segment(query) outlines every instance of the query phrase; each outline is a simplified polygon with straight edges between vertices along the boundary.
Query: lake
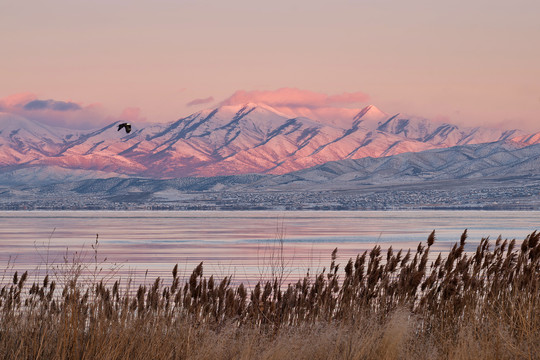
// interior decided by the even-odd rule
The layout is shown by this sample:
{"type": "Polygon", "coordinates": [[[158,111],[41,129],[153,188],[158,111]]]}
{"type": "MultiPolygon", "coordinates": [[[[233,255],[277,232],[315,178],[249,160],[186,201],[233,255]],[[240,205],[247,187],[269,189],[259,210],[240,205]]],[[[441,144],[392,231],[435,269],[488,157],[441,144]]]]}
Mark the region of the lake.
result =
{"type": "Polygon", "coordinates": [[[188,277],[194,267],[203,261],[205,275],[225,276],[234,275],[234,281],[251,284],[283,268],[289,282],[302,277],[308,270],[312,273],[329,266],[332,249],[338,248],[337,261],[344,266],[348,259],[378,244],[385,250],[391,245],[395,250],[413,248],[425,241],[432,230],[436,230],[436,242],[432,253],[445,252],[459,239],[464,229],[468,229],[468,251],[473,251],[482,237],[490,237],[493,241],[500,235],[504,238],[521,240],[532,231],[540,229],[540,211],[306,211],[184,211],[42,211],[20,212],[1,211],[0,216],[0,260],[5,276],[11,276],[14,271],[29,271],[30,276],[45,272],[50,273],[75,263],[94,273],[97,269],[103,269],[101,273],[123,278],[130,277],[139,282],[152,280],[159,276],[170,278],[172,269],[177,263],[181,277],[188,277]],[[97,255],[92,247],[98,238],[97,255]]]}

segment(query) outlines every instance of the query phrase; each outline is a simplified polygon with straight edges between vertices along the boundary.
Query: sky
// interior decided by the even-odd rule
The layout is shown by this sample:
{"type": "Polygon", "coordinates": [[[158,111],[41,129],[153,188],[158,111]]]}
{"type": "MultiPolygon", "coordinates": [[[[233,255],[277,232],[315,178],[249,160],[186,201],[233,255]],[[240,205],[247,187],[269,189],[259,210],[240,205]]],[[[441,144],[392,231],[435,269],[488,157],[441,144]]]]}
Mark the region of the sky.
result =
{"type": "Polygon", "coordinates": [[[360,108],[371,103],[389,114],[402,113],[463,125],[504,127],[540,131],[540,2],[536,0],[493,1],[475,0],[434,1],[414,0],[275,0],[271,1],[243,0],[214,1],[200,0],[142,1],[107,0],[79,1],[55,0],[41,1],[0,0],[0,111],[17,114],[52,124],[78,128],[95,127],[121,119],[144,122],[169,122],[205,108],[245,101],[262,102],[328,114],[347,108],[360,108]]]}

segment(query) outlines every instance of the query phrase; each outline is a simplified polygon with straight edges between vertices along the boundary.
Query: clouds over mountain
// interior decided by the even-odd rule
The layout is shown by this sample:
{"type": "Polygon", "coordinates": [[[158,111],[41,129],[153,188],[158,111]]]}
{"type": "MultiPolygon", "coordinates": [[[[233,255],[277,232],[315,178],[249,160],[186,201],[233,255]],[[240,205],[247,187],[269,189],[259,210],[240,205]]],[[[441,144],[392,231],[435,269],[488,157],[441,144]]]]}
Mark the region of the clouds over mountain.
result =
{"type": "Polygon", "coordinates": [[[77,129],[92,129],[98,127],[107,125],[117,120],[136,121],[145,121],[146,119],[141,116],[140,109],[136,108],[125,108],[118,117],[109,115],[106,109],[100,104],[93,103],[88,105],[70,100],[40,99],[36,94],[30,93],[16,94],[0,99],[0,112],[15,114],[49,125],[77,129]]]}
{"type": "Polygon", "coordinates": [[[317,119],[321,119],[330,117],[350,119],[370,98],[367,94],[362,92],[344,93],[332,95],[294,88],[281,88],[276,90],[264,91],[255,90],[251,91],[238,90],[232,95],[221,103],[221,105],[238,105],[248,103],[263,103],[271,106],[291,116],[302,116],[317,119]]]}
{"type": "Polygon", "coordinates": [[[108,117],[109,122],[119,120],[136,123],[143,123],[147,122],[147,118],[142,116],[142,112],[140,108],[136,107],[130,107],[123,110],[118,118],[114,118],[108,117]]]}
{"type": "Polygon", "coordinates": [[[47,100],[40,100],[36,99],[25,104],[23,107],[24,110],[42,110],[65,111],[75,111],[83,109],[79,104],[72,102],[60,101],[56,101],[51,99],[47,100]]]}
{"type": "MultiPolygon", "coordinates": [[[[42,98],[33,93],[28,92],[16,94],[0,99],[0,112],[15,114],[49,125],[77,129],[89,129],[107,125],[118,120],[142,123],[147,123],[152,120],[143,116],[141,108],[135,107],[127,107],[118,113],[114,115],[100,103],[85,104],[77,101],[62,99],[42,98]]],[[[368,95],[362,92],[341,93],[332,95],[301,89],[284,87],[276,90],[256,90],[252,91],[238,90],[218,105],[242,105],[248,103],[264,103],[291,117],[305,117],[317,120],[331,121],[350,120],[364,107],[369,99],[368,95]]],[[[212,96],[196,98],[186,103],[187,106],[204,106],[215,102],[217,100],[212,96]]]]}
{"type": "Polygon", "coordinates": [[[237,105],[251,102],[254,103],[263,103],[275,107],[302,108],[318,109],[319,108],[344,106],[351,105],[358,105],[369,100],[369,96],[363,92],[345,93],[336,95],[332,95],[294,88],[281,88],[273,91],[247,91],[241,90],[237,91],[231,96],[222,102],[222,105],[237,105]]]}
{"type": "Polygon", "coordinates": [[[190,101],[185,105],[189,106],[192,106],[206,104],[212,103],[214,101],[214,97],[210,96],[206,98],[200,98],[190,101]]]}

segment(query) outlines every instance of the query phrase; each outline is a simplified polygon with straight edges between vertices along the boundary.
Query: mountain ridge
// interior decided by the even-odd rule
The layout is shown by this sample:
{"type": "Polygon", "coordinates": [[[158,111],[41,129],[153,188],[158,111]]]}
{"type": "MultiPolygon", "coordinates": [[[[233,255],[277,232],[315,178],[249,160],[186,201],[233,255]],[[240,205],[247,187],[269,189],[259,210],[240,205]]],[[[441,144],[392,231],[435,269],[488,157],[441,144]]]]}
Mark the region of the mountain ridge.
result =
{"type": "Polygon", "coordinates": [[[229,105],[203,110],[169,123],[140,127],[134,124],[131,134],[116,132],[117,121],[101,128],[86,131],[52,128],[27,119],[0,113],[0,169],[12,171],[25,168],[54,167],[88,172],[95,171],[102,176],[107,173],[160,179],[194,176],[234,175],[251,173],[272,174],[283,174],[338,160],[388,156],[402,153],[503,140],[529,145],[540,142],[540,133],[528,134],[518,130],[502,130],[482,128],[463,128],[450,124],[435,124],[427,119],[402,115],[389,115],[372,105],[366,106],[347,122],[331,119],[323,121],[287,115],[267,105],[249,103],[241,105],[229,105]]]}
{"type": "Polygon", "coordinates": [[[210,209],[299,209],[369,210],[439,208],[464,209],[540,209],[540,144],[526,145],[507,140],[490,143],[461,145],[449,148],[433,149],[415,153],[404,153],[386,157],[339,160],[281,175],[246,174],[208,177],[189,177],[169,179],[144,178],[104,172],[102,178],[95,178],[93,172],[49,168],[50,179],[40,178],[45,172],[26,168],[0,173],[0,209],[167,209],[171,210],[210,209]]]}

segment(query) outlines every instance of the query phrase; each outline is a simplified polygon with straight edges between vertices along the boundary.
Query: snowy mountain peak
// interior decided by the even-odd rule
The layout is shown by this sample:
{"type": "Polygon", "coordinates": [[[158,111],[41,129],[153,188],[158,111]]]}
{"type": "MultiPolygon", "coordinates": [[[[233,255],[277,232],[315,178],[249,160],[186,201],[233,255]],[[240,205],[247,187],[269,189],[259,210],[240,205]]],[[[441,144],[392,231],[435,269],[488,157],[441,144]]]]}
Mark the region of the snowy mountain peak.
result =
{"type": "Polygon", "coordinates": [[[313,119],[285,114],[266,104],[247,103],[240,105],[229,105],[203,110],[173,122],[144,127],[134,123],[130,134],[117,130],[118,121],[99,129],[84,131],[52,128],[18,116],[0,113],[0,168],[23,169],[28,167],[57,166],[65,169],[99,171],[110,173],[160,178],[258,173],[285,173],[337,160],[387,156],[401,153],[505,140],[528,144],[540,142],[540,136],[531,135],[518,137],[524,133],[494,129],[462,128],[449,124],[435,124],[426,119],[398,114],[391,116],[372,105],[367,106],[348,121],[338,123],[331,119],[313,119]]]}
{"type": "Polygon", "coordinates": [[[385,118],[388,117],[388,114],[382,111],[375,106],[373,105],[369,105],[365,107],[354,117],[355,121],[359,120],[372,122],[379,121],[380,121],[385,118]]]}
{"type": "Polygon", "coordinates": [[[220,114],[229,116],[238,114],[239,115],[245,114],[249,112],[262,113],[272,113],[278,116],[289,118],[290,116],[278,110],[273,107],[263,103],[247,103],[236,105],[225,105],[215,108],[204,110],[204,112],[208,113],[216,110],[220,114]]]}

